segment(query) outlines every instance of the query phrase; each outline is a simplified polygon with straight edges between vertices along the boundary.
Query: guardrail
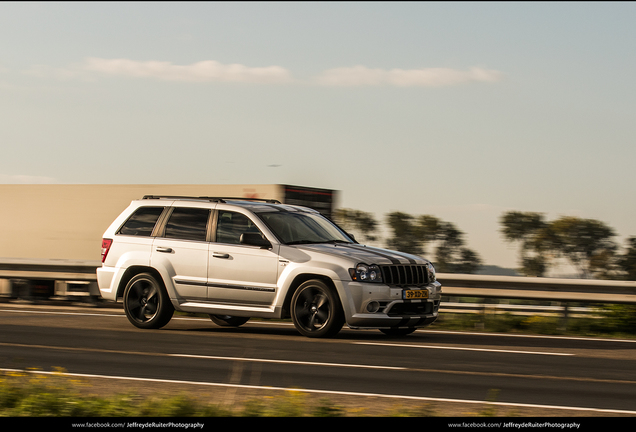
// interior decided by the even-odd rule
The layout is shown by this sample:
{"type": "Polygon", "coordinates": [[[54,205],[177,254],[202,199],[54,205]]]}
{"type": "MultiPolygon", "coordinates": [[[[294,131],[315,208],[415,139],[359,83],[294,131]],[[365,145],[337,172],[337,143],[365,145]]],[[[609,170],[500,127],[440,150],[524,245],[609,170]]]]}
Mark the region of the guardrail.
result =
{"type": "MultiPolygon", "coordinates": [[[[542,300],[561,302],[636,304],[636,281],[589,280],[525,277],[494,276],[438,273],[437,278],[442,284],[442,292],[443,296],[456,297],[542,300]]],[[[66,285],[66,293],[70,286],[75,295],[81,295],[82,288],[85,295],[98,295],[96,284],[96,269],[102,262],[95,261],[42,259],[43,260],[4,258],[0,258],[0,279],[32,281],[55,281],[66,285]]]]}
{"type": "Polygon", "coordinates": [[[552,301],[550,305],[535,304],[538,302],[532,302],[532,304],[488,303],[459,302],[453,301],[443,301],[440,306],[440,313],[495,315],[500,314],[505,314],[523,316],[547,316],[570,317],[577,318],[584,317],[593,318],[602,316],[603,311],[595,305],[573,306],[566,302],[559,302],[555,305],[552,301]]]}
{"type": "Polygon", "coordinates": [[[101,266],[101,262],[97,261],[42,259],[30,259],[0,258],[0,278],[5,279],[32,279],[55,280],[68,280],[96,282],[96,268],[101,266]]]}
{"type": "Polygon", "coordinates": [[[96,270],[102,263],[98,261],[72,260],[0,258],[0,295],[17,298],[31,299],[41,297],[63,297],[67,298],[86,297],[99,298],[96,276],[96,270]]]}
{"type": "Polygon", "coordinates": [[[593,280],[527,277],[493,276],[457,274],[440,274],[436,275],[442,286],[442,294],[446,296],[463,297],[542,300],[564,302],[627,304],[636,304],[636,281],[593,280]]]}

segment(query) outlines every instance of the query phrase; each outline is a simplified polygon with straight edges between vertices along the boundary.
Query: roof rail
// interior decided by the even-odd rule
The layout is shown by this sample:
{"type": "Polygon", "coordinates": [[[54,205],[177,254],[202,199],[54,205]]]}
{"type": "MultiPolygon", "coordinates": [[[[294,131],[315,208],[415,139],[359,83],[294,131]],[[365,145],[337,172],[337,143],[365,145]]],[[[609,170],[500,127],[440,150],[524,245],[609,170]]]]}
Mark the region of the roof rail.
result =
{"type": "Polygon", "coordinates": [[[241,201],[257,201],[275,204],[281,204],[281,202],[277,200],[273,199],[249,198],[241,197],[215,197],[201,196],[197,197],[193,196],[160,195],[145,195],[142,199],[176,199],[197,200],[201,200],[220,203],[224,203],[228,200],[241,201]]]}

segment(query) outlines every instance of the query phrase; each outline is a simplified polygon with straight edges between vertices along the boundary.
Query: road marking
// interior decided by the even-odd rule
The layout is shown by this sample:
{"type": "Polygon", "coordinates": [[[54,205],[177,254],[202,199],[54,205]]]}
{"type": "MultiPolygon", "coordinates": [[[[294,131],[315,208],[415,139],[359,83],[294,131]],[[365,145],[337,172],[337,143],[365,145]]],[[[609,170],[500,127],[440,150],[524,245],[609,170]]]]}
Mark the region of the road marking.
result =
{"type": "Polygon", "coordinates": [[[93,352],[132,355],[139,355],[163,357],[174,357],[215,360],[238,361],[265,363],[292,364],[310,366],[322,366],[387,370],[407,370],[410,368],[404,367],[397,367],[377,365],[362,365],[320,362],[313,362],[256,358],[238,357],[216,356],[193,355],[189,354],[169,353],[135,352],[94,348],[67,347],[10,343],[0,342],[0,346],[8,346],[25,348],[48,349],[68,351],[93,352]]]}
{"type": "Polygon", "coordinates": [[[502,336],[507,337],[528,338],[547,339],[570,340],[591,341],[596,342],[617,342],[636,343],[636,339],[620,339],[587,337],[567,336],[544,335],[532,334],[496,333],[498,332],[471,332],[451,331],[435,330],[423,329],[417,332],[420,333],[431,333],[440,334],[463,335],[492,336],[502,336]]]}
{"type": "MultiPolygon", "coordinates": [[[[85,316],[108,317],[126,317],[125,313],[112,314],[102,313],[69,312],[51,311],[39,311],[19,309],[14,310],[8,309],[0,309],[0,312],[26,313],[41,314],[67,315],[78,316],[85,316]]],[[[177,320],[200,321],[210,322],[210,318],[184,317],[174,316],[171,320],[177,320]]],[[[263,322],[258,323],[273,325],[291,325],[291,323],[269,322],[263,322]]]]}
{"type": "Polygon", "coordinates": [[[380,366],[374,365],[364,365],[348,364],[334,363],[314,362],[300,361],[267,359],[251,358],[235,357],[213,356],[182,354],[167,354],[167,356],[172,357],[192,358],[201,359],[221,360],[240,361],[244,361],[266,363],[289,364],[316,366],[326,366],[337,367],[358,368],[391,370],[405,370],[409,368],[403,367],[380,366]]]}
{"type": "MultiPolygon", "coordinates": [[[[509,373],[467,371],[444,369],[403,367],[377,366],[369,365],[351,365],[350,367],[400,370],[405,371],[410,371],[422,373],[496,377],[551,380],[564,381],[575,381],[605,383],[636,385],[636,381],[628,380],[604,379],[585,377],[574,377],[542,375],[533,375],[509,373]]],[[[270,362],[303,364],[302,362],[294,361],[233,357],[207,356],[203,356],[184,354],[173,354],[146,352],[135,352],[119,350],[113,350],[94,348],[66,347],[0,342],[0,346],[6,346],[26,348],[45,349],[80,352],[92,352],[108,354],[117,354],[162,357],[172,356],[183,357],[197,357],[222,360],[262,362],[270,362]]],[[[349,367],[345,364],[306,362],[305,364],[314,365],[319,365],[349,367]]]]}
{"type": "MultiPolygon", "coordinates": [[[[465,335],[488,336],[498,337],[497,336],[525,338],[548,339],[569,340],[600,342],[615,342],[636,343],[636,339],[620,339],[587,337],[567,336],[541,335],[519,334],[488,332],[470,332],[454,331],[432,330],[427,328],[417,330],[418,334],[432,333],[437,334],[465,335]]],[[[48,311],[39,311],[20,309],[13,310],[11,309],[0,309],[0,312],[47,314],[57,314],[66,315],[87,316],[110,317],[125,317],[125,313],[115,314],[89,313],[48,311]]],[[[254,321],[249,324],[276,325],[291,326],[294,324],[290,323],[271,321],[254,321]]],[[[205,318],[187,317],[180,317],[176,316],[171,319],[178,320],[209,321],[205,318]]]]}
{"type": "Polygon", "coordinates": [[[38,311],[18,309],[19,310],[1,309],[0,308],[0,312],[28,313],[39,314],[47,314],[64,315],[87,316],[97,316],[104,317],[102,316],[113,317],[125,317],[125,314],[108,314],[86,313],[71,312],[47,311],[38,311]]]}
{"type": "Polygon", "coordinates": [[[526,354],[542,355],[561,356],[573,356],[576,354],[566,353],[531,351],[507,350],[480,348],[457,347],[449,346],[442,346],[419,344],[409,344],[387,343],[363,342],[353,342],[353,344],[363,345],[384,346],[399,347],[416,348],[433,349],[454,350],[469,351],[488,352],[503,353],[526,354]]]}
{"type": "Polygon", "coordinates": [[[401,399],[432,402],[459,403],[515,407],[582,411],[586,411],[624,415],[636,415],[636,411],[590,407],[582,407],[530,404],[510,402],[499,402],[475,400],[443,398],[390,394],[355,392],[331,390],[305,389],[282,387],[219,383],[195,381],[162,379],[116,376],[59,372],[36,371],[0,368],[1,372],[16,373],[25,373],[72,377],[90,379],[105,379],[160,383],[169,384],[194,385],[215,387],[236,388],[256,390],[296,392],[362,397],[371,397],[393,399],[401,399]]]}

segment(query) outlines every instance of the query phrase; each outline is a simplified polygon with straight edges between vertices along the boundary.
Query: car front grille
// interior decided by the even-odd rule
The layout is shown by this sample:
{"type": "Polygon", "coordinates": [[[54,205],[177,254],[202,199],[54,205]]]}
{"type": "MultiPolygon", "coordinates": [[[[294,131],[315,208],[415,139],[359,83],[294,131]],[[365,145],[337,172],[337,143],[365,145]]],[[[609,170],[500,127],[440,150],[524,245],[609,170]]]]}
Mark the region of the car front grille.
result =
{"type": "Polygon", "coordinates": [[[428,284],[428,273],[426,265],[384,265],[379,267],[381,267],[382,275],[384,283],[390,286],[424,286],[428,284]]]}

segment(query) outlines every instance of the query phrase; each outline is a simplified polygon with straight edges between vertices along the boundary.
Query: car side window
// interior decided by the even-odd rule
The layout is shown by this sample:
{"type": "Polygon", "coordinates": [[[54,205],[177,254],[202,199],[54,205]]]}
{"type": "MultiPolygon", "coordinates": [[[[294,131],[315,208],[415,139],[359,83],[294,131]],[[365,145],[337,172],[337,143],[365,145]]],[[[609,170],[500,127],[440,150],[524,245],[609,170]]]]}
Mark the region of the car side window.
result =
{"type": "Polygon", "coordinates": [[[157,221],[164,210],[164,207],[139,207],[133,214],[124,224],[119,230],[118,234],[136,236],[151,236],[157,221]]]}
{"type": "Polygon", "coordinates": [[[248,217],[241,213],[221,210],[218,214],[218,219],[216,233],[216,242],[230,244],[240,244],[240,236],[244,233],[260,233],[260,231],[256,225],[248,217]]]}
{"type": "Polygon", "coordinates": [[[209,218],[210,210],[208,209],[183,207],[183,208],[178,207],[173,209],[166,225],[164,236],[166,238],[201,241],[206,241],[207,225],[209,218]]]}

